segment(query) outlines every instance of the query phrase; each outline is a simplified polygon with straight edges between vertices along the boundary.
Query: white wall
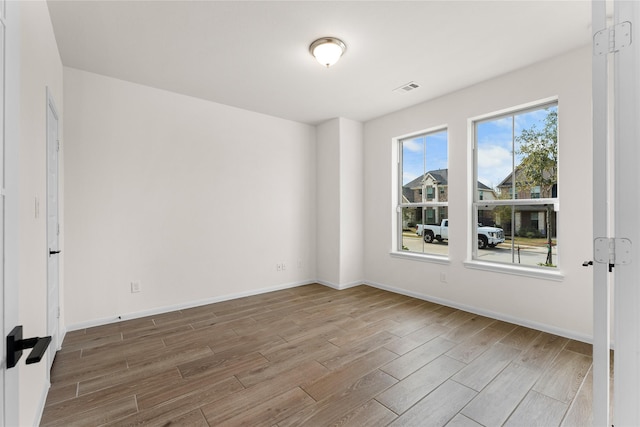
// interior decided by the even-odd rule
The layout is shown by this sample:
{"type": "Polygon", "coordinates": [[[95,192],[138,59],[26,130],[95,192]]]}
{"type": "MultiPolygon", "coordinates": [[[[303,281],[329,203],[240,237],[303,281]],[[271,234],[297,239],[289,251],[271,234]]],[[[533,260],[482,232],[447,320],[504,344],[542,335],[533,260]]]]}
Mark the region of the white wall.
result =
{"type": "Polygon", "coordinates": [[[340,218],[340,234],[341,238],[340,245],[341,260],[340,271],[340,286],[359,284],[364,280],[364,257],[363,246],[364,242],[363,235],[364,229],[363,216],[367,216],[365,211],[363,214],[364,198],[363,190],[364,184],[363,139],[363,123],[341,118],[340,123],[340,218]]]}
{"type": "Polygon", "coordinates": [[[485,82],[466,89],[365,123],[364,141],[365,199],[364,209],[365,237],[365,273],[367,282],[396,289],[401,292],[448,301],[459,306],[582,338],[590,338],[592,329],[592,270],[581,266],[582,262],[592,258],[591,129],[591,50],[586,47],[562,56],[485,82]],[[564,279],[559,282],[470,269],[463,265],[469,251],[468,235],[464,225],[471,222],[470,195],[467,189],[471,181],[470,150],[467,128],[470,118],[554,96],[559,98],[559,187],[561,202],[558,232],[559,262],[564,279]],[[395,213],[391,196],[395,178],[392,172],[392,138],[440,125],[447,125],[449,134],[449,217],[461,228],[452,232],[449,244],[450,264],[446,265],[394,258],[389,255],[392,249],[392,226],[395,213]],[[439,282],[439,272],[446,272],[448,283],[439,282]]]}
{"type": "Polygon", "coordinates": [[[363,256],[363,225],[363,127],[362,123],[343,118],[336,118],[317,126],[317,152],[318,196],[317,200],[318,212],[317,235],[317,277],[320,282],[333,287],[339,288],[362,283],[364,275],[363,256]]]}
{"type": "MultiPolygon", "coordinates": [[[[46,3],[42,1],[20,2],[21,26],[20,103],[19,182],[19,244],[18,253],[19,275],[19,315],[25,337],[47,335],[47,266],[48,250],[46,238],[46,90],[47,86],[57,103],[58,114],[62,117],[63,71],[46,3]],[[39,201],[39,214],[36,215],[36,197],[39,201]]],[[[48,378],[45,360],[38,364],[26,366],[21,359],[18,369],[20,378],[19,405],[20,425],[37,425],[48,387],[48,378]]],[[[62,204],[60,210],[62,215],[64,211],[62,204]]]]}
{"type": "Polygon", "coordinates": [[[312,281],[316,278],[315,251],[316,198],[315,127],[305,125],[65,67],[65,231],[66,323],[70,329],[165,308],[202,303],[312,281]],[[141,281],[141,293],[130,293],[130,281],[141,281]],[[284,271],[276,271],[278,263],[286,265],[284,271]]]}
{"type": "Polygon", "coordinates": [[[317,244],[317,279],[323,283],[339,287],[340,279],[340,120],[336,118],[317,126],[317,244]]]}

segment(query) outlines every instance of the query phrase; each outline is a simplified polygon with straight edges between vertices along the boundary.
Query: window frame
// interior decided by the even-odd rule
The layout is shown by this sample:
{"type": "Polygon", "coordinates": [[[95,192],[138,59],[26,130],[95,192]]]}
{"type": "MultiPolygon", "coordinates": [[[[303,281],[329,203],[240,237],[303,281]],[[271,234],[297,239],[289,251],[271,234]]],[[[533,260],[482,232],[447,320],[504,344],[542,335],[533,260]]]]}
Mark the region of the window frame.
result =
{"type": "MultiPolygon", "coordinates": [[[[501,206],[509,206],[515,208],[519,206],[539,206],[543,208],[552,204],[556,217],[556,234],[560,227],[560,194],[556,191],[555,197],[522,199],[518,197],[518,192],[514,191],[513,198],[498,200],[480,200],[478,184],[478,158],[477,125],[483,122],[493,121],[555,106],[558,116],[558,127],[557,131],[558,147],[560,143],[560,104],[557,96],[548,98],[490,113],[468,119],[468,134],[471,160],[470,187],[469,205],[471,210],[468,240],[468,257],[464,263],[466,267],[470,268],[523,276],[559,281],[564,278],[560,268],[560,256],[555,254],[556,268],[542,266],[526,265],[480,260],[478,256],[477,234],[478,214],[478,207],[501,206]]],[[[559,187],[560,175],[560,153],[558,153],[558,174],[555,188],[559,187]]],[[[512,240],[511,254],[513,258],[515,248],[512,240]]],[[[512,168],[512,174],[517,166],[514,161],[512,168]]],[[[515,131],[512,135],[515,139],[515,131]]]]}
{"type": "MultiPolygon", "coordinates": [[[[392,224],[394,239],[391,254],[393,257],[448,264],[449,262],[449,251],[444,255],[433,253],[426,253],[403,250],[403,209],[408,208],[432,208],[436,210],[444,207],[448,208],[448,197],[446,202],[427,201],[427,196],[426,192],[422,191],[422,202],[406,203],[403,202],[403,141],[421,137],[426,137],[430,135],[445,132],[447,144],[447,169],[449,169],[449,130],[447,125],[440,125],[416,132],[393,138],[394,149],[397,157],[396,166],[396,175],[394,203],[395,219],[392,224]]],[[[433,199],[436,199],[434,190],[433,199]]],[[[429,172],[425,170],[423,173],[429,172]]]]}

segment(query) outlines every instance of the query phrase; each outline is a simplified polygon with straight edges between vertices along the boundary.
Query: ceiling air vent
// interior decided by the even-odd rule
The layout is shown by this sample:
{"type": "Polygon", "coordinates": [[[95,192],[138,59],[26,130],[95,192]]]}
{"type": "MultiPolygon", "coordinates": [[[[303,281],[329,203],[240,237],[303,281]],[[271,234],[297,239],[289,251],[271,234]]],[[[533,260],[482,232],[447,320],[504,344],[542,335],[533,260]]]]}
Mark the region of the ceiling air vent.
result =
{"type": "Polygon", "coordinates": [[[412,81],[410,82],[405,84],[395,89],[394,90],[394,91],[399,92],[407,92],[411,91],[420,87],[421,86],[417,83],[412,81]]]}

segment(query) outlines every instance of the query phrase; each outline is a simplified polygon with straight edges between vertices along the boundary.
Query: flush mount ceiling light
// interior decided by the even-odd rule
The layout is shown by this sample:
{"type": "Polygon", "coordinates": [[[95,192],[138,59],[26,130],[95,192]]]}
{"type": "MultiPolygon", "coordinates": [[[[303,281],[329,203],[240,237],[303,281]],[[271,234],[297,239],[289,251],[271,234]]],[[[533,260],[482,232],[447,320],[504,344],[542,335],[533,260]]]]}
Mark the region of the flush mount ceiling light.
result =
{"type": "Polygon", "coordinates": [[[337,62],[346,50],[346,46],[344,42],[339,39],[332,37],[324,37],[314,41],[309,47],[309,51],[316,59],[319,63],[327,67],[329,67],[337,62]]]}

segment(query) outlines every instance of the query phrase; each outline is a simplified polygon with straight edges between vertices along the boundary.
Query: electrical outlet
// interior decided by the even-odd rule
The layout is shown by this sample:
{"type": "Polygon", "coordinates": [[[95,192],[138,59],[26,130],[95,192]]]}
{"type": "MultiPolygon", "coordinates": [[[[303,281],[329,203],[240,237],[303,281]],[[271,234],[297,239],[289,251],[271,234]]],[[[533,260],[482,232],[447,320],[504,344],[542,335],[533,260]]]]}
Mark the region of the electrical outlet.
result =
{"type": "Polygon", "coordinates": [[[130,283],[131,287],[131,293],[139,293],[141,290],[141,286],[140,281],[133,281],[130,283]]]}
{"type": "Polygon", "coordinates": [[[440,281],[443,283],[447,283],[447,277],[446,273],[442,272],[440,274],[440,281]]]}

